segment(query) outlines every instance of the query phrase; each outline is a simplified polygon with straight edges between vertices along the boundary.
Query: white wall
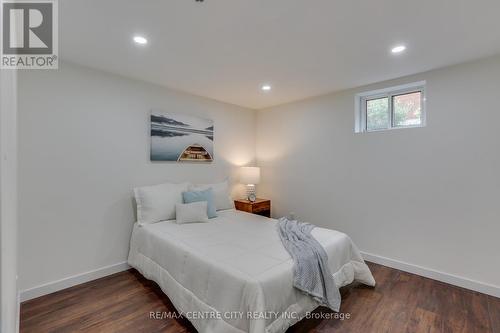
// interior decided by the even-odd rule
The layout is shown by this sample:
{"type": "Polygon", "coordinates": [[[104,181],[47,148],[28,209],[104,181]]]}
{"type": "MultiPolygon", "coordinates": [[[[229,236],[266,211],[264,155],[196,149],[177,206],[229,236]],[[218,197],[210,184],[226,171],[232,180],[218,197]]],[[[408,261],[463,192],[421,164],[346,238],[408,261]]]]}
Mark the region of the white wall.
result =
{"type": "Polygon", "coordinates": [[[255,156],[255,111],[181,93],[157,86],[112,75],[62,62],[58,71],[23,71],[19,77],[19,202],[20,236],[20,288],[24,290],[89,271],[124,262],[127,258],[130,234],[134,219],[132,200],[133,187],[170,181],[215,182],[233,175],[238,166],[251,163],[255,156]],[[215,130],[214,152],[215,160],[212,164],[151,163],[149,159],[149,113],[152,108],[203,116],[214,120],[215,130]]]}
{"type": "Polygon", "coordinates": [[[499,252],[500,218],[500,110],[498,99],[500,88],[500,56],[481,61],[434,71],[414,76],[259,111],[257,118],[257,158],[263,173],[262,185],[258,187],[259,196],[272,198],[274,216],[281,216],[293,212],[301,219],[348,233],[363,251],[499,287],[500,283],[499,252]],[[361,134],[354,134],[354,95],[359,92],[427,79],[427,127],[361,134]]]}
{"type": "Polygon", "coordinates": [[[0,244],[1,248],[0,257],[0,332],[5,333],[17,332],[18,328],[18,298],[17,275],[17,178],[17,74],[14,70],[0,70],[0,244]]]}

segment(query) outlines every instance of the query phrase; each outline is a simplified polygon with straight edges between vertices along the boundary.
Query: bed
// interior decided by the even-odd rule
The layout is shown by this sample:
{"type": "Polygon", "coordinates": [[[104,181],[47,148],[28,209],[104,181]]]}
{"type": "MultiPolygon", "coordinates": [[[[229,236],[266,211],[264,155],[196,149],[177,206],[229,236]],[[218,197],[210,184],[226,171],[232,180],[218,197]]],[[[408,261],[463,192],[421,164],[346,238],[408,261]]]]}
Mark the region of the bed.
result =
{"type": "MultiPolygon", "coordinates": [[[[319,305],[311,298],[292,287],[293,261],[282,245],[276,230],[276,220],[231,209],[217,212],[219,216],[206,223],[178,224],[173,220],[143,225],[135,224],[132,232],[128,262],[145,277],[156,282],[181,314],[188,318],[199,332],[240,333],[283,332],[319,305]]],[[[340,232],[316,227],[311,233],[326,250],[329,258],[328,262],[338,288],[356,281],[372,286],[376,284],[373,277],[356,247],[348,236],[340,232]]]]}

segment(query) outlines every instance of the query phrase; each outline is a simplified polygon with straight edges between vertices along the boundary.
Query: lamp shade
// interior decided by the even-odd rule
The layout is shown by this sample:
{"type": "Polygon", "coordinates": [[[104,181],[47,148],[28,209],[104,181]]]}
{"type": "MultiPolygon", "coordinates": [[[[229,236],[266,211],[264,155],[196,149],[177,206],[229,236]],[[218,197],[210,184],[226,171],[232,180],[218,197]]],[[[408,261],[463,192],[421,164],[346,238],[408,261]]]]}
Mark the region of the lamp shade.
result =
{"type": "Polygon", "coordinates": [[[258,167],[241,167],[240,176],[240,182],[244,184],[251,185],[255,185],[259,183],[260,181],[260,168],[258,167]]]}

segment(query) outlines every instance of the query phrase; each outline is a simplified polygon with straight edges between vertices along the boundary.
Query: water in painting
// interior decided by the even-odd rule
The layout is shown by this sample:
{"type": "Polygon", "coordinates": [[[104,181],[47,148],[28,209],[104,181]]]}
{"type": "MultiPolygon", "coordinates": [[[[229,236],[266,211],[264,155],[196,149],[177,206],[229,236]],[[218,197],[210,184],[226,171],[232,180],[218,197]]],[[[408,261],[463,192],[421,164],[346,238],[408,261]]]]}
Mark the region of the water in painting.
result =
{"type": "Polygon", "coordinates": [[[199,117],[181,114],[167,113],[154,110],[151,114],[151,161],[158,161],[200,162],[209,162],[213,161],[213,142],[214,130],[213,121],[199,117]]]}

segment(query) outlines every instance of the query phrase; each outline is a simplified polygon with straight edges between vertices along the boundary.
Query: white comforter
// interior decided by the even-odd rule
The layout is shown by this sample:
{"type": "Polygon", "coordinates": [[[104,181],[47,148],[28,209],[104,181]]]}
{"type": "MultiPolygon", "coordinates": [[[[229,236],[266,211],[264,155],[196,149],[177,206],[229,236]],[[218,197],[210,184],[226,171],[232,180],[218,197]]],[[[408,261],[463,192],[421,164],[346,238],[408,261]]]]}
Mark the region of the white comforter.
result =
{"type": "MultiPolygon", "coordinates": [[[[176,224],[174,220],[141,226],[134,225],[128,262],[147,278],[157,282],[178,310],[190,320],[199,332],[282,332],[318,306],[312,298],[294,289],[292,285],[293,261],[282,245],[276,230],[276,220],[233,210],[217,212],[219,216],[208,223],[176,224]]],[[[311,233],[325,248],[329,258],[329,264],[337,286],[344,286],[355,280],[370,285],[376,284],[372,275],[355,246],[347,235],[330,229],[316,228],[311,233]]]]}

